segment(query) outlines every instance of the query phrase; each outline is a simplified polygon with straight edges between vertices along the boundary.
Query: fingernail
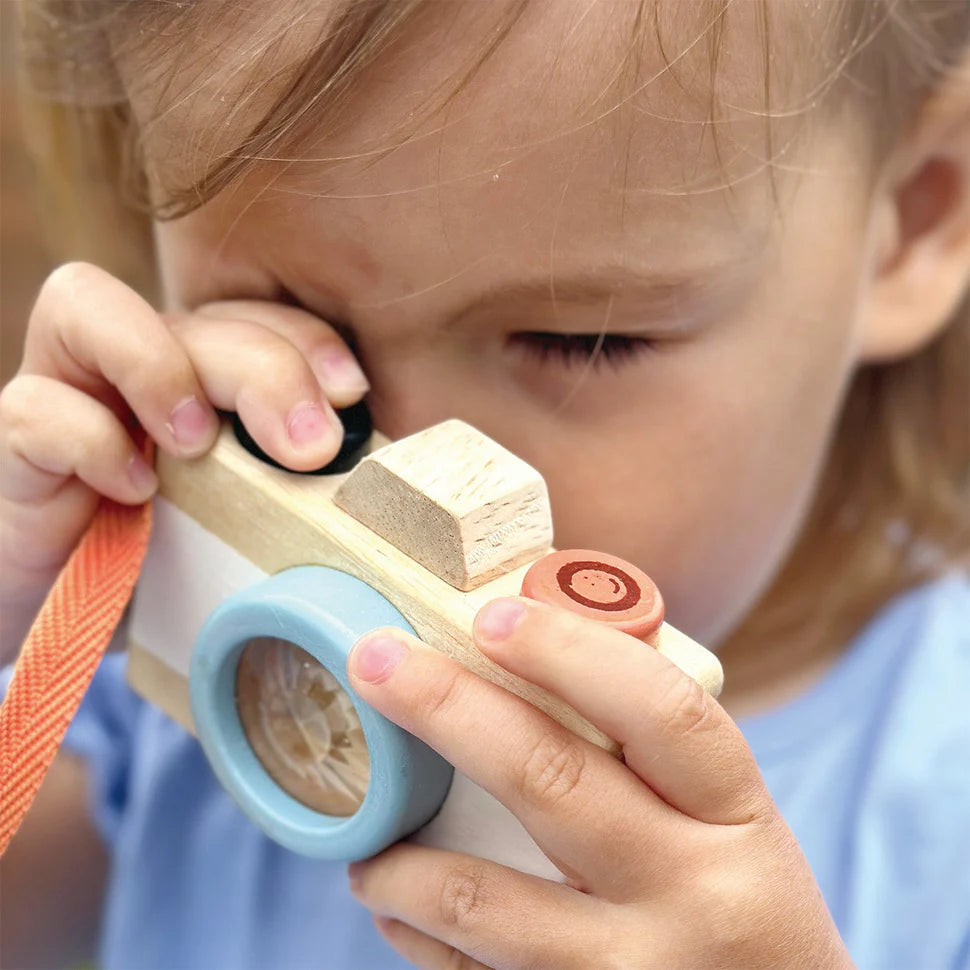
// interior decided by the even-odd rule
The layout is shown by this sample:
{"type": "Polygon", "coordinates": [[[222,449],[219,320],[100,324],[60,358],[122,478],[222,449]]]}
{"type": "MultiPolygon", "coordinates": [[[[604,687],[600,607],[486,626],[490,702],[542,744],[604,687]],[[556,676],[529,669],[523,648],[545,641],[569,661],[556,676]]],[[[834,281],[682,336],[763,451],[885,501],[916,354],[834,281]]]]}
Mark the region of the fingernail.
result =
{"type": "Polygon", "coordinates": [[[169,422],[166,426],[180,448],[192,448],[203,440],[209,431],[211,418],[207,409],[200,403],[196,397],[192,396],[180,402],[172,411],[169,422]]]}
{"type": "Polygon", "coordinates": [[[327,390],[349,393],[366,392],[369,388],[369,383],[361,368],[350,354],[336,350],[323,350],[314,357],[314,370],[327,390]]]}
{"type": "Polygon", "coordinates": [[[479,637],[489,640],[504,640],[510,635],[518,622],[526,611],[526,607],[518,600],[507,598],[493,600],[477,613],[474,625],[475,632],[479,637]]]}
{"type": "Polygon", "coordinates": [[[318,440],[330,431],[331,425],[321,406],[315,403],[306,403],[297,406],[291,411],[286,425],[289,438],[294,445],[303,446],[318,440]]]}
{"type": "Polygon", "coordinates": [[[355,647],[352,653],[352,667],[357,676],[368,683],[381,683],[388,679],[408,651],[406,645],[401,641],[385,635],[378,635],[361,640],[355,647]]]}
{"type": "Polygon", "coordinates": [[[130,481],[138,493],[151,494],[157,486],[157,477],[149,464],[140,454],[134,453],[128,461],[127,473],[130,481]]]}

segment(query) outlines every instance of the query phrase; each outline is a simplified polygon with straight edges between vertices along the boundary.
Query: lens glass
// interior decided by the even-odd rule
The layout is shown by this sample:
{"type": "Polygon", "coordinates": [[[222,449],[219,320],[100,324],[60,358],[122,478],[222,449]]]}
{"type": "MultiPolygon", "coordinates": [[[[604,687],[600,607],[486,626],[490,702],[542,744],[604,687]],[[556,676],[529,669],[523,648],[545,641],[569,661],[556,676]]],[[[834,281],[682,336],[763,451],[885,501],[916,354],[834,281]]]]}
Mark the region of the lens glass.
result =
{"type": "Polygon", "coordinates": [[[287,793],[311,809],[332,816],[350,816],[361,806],[369,781],[369,756],[359,718],[350,698],[333,675],[307,652],[287,640],[261,637],[250,640],[241,654],[236,676],[236,702],[240,719],[250,745],[267,772],[287,793]]]}

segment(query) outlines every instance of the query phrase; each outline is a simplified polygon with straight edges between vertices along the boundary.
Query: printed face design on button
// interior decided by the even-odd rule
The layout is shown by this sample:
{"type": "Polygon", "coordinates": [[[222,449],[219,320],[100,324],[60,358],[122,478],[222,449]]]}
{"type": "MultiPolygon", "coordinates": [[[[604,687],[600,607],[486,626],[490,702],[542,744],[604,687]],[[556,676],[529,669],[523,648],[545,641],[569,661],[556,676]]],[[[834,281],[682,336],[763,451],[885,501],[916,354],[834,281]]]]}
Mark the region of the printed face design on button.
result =
{"type": "Polygon", "coordinates": [[[618,557],[589,550],[564,550],[552,553],[535,563],[527,572],[522,585],[522,595],[606,623],[641,639],[651,636],[662,623],[664,611],[663,601],[655,584],[641,570],[618,557]]]}
{"type": "Polygon", "coordinates": [[[557,580],[560,588],[565,595],[576,602],[589,608],[610,611],[620,611],[630,609],[641,600],[641,588],[627,572],[604,562],[590,560],[567,563],[557,571],[557,580]]]}

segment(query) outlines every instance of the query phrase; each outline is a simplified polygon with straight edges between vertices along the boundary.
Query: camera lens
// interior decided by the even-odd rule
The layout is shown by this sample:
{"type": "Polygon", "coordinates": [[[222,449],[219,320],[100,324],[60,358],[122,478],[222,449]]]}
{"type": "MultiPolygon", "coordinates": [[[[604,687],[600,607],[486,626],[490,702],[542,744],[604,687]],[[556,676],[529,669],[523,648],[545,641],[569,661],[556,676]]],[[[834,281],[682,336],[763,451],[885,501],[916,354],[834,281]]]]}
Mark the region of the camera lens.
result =
{"type": "Polygon", "coordinates": [[[249,743],[266,771],[288,794],[310,808],[329,816],[349,816],[358,811],[368,788],[370,769],[368,752],[360,720],[350,698],[333,675],[310,654],[286,640],[259,636],[250,640],[242,652],[236,674],[236,703],[240,720],[249,743]]]}

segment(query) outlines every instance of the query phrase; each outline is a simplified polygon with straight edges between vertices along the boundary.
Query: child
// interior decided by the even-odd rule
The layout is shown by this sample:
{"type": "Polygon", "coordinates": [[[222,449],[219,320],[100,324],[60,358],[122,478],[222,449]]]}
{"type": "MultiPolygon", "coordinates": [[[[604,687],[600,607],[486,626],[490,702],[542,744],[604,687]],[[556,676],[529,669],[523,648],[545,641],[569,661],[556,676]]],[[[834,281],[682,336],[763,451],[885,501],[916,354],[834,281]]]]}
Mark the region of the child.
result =
{"type": "Polygon", "coordinates": [[[477,617],[476,641],[494,660],[558,693],[625,746],[623,764],[566,737],[533,709],[405,638],[366,638],[350,661],[358,692],[504,800],[569,879],[563,887],[456,854],[403,844],[351,870],[352,901],[343,867],[296,857],[264,838],[218,787],[194,739],[125,688],[122,656],[105,660],[40,796],[4,860],[4,965],[57,966],[90,954],[98,925],[102,968],[504,967],[848,967],[932,970],[970,966],[970,771],[968,520],[968,317],[959,310],[970,276],[970,9],[961,0],[452,4],[339,0],[252,5],[131,1],[28,6],[24,51],[47,156],[85,176],[74,208],[100,248],[86,251],[129,282],[144,279],[140,242],[107,199],[123,168],[153,209],[161,312],[107,269],[71,263],[50,276],[31,315],[22,369],[2,394],[3,643],[16,645],[102,494],[133,504],[149,498],[156,480],[135,454],[124,422],[131,412],[165,451],[187,458],[206,452],[216,431],[215,408],[235,409],[264,450],[297,471],[322,465],[339,447],[333,409],[368,395],[376,426],[395,438],[451,416],[467,420],[537,467],[549,482],[559,547],[597,547],[633,560],[659,583],[671,622],[721,654],[727,677],[722,709],[635,641],[519,600],[498,601],[477,617]],[[740,718],[762,775],[724,709],[740,718]]]}

